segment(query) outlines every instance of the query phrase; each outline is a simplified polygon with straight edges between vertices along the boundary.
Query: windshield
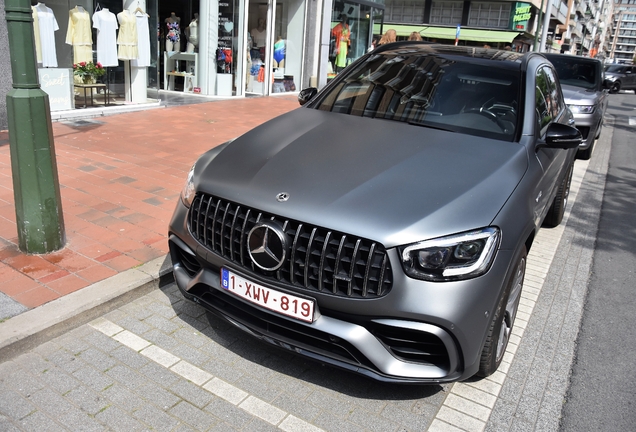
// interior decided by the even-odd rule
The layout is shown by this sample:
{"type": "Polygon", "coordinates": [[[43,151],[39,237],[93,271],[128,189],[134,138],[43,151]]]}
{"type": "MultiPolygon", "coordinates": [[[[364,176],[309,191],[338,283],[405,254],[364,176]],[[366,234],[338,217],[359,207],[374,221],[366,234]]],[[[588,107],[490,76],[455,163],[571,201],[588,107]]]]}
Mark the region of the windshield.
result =
{"type": "Polygon", "coordinates": [[[406,122],[410,124],[511,141],[514,139],[518,116],[521,73],[519,63],[485,60],[459,56],[443,56],[416,50],[395,50],[369,56],[354,67],[347,70],[339,83],[321,98],[315,108],[338,113],[387,120],[406,122]]]}
{"type": "Polygon", "coordinates": [[[606,67],[606,72],[615,73],[625,73],[625,72],[627,68],[626,66],[616,65],[611,65],[606,67]]]}
{"type": "Polygon", "coordinates": [[[554,66],[557,72],[561,84],[564,84],[579,87],[586,89],[595,89],[599,88],[599,84],[601,79],[600,72],[596,62],[591,62],[575,56],[561,56],[557,57],[551,56],[546,56],[554,66]]]}

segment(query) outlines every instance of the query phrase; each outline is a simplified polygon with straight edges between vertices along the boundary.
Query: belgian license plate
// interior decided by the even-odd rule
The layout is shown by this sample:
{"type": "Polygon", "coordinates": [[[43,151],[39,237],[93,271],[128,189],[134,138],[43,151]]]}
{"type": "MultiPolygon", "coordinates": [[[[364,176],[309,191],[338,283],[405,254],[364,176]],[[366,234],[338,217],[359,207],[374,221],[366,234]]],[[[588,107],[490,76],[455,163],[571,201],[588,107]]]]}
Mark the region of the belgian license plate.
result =
{"type": "Polygon", "coordinates": [[[314,301],[283,293],[273,289],[264,287],[258,284],[245,279],[225,268],[221,268],[221,287],[240,297],[267,309],[291,317],[310,323],[313,321],[314,307],[314,301]]]}

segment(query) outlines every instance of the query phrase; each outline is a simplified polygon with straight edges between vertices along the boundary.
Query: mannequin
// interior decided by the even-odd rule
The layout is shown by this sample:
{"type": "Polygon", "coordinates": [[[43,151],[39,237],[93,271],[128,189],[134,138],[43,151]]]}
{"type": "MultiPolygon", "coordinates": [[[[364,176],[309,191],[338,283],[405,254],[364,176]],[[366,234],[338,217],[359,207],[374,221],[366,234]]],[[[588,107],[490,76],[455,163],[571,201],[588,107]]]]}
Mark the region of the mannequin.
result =
{"type": "Polygon", "coordinates": [[[278,36],[277,40],[274,45],[274,50],[273,54],[274,60],[274,67],[284,68],[285,59],[286,51],[286,47],[285,40],[280,36],[278,36]]]}
{"type": "Polygon", "coordinates": [[[251,36],[253,41],[256,48],[261,48],[265,47],[267,34],[266,31],[266,23],[263,18],[259,18],[257,27],[251,30],[251,36]]]}
{"type": "Polygon", "coordinates": [[[32,7],[32,15],[34,18],[34,30],[36,50],[36,55],[38,63],[42,63],[43,67],[58,67],[56,55],[56,51],[54,33],[59,27],[52,10],[43,3],[37,3],[37,5],[32,7]]]}
{"type": "Polygon", "coordinates": [[[180,52],[180,17],[176,16],[175,12],[171,12],[171,16],[165,19],[166,27],[167,25],[166,38],[166,51],[173,51],[180,52]]]}
{"type": "Polygon", "coordinates": [[[334,49],[331,55],[335,57],[335,65],[336,73],[343,69],[346,65],[348,49],[350,45],[350,28],[348,24],[348,18],[346,14],[341,14],[340,19],[340,23],[333,28],[331,32],[331,37],[335,40],[334,49]]]}
{"type": "Polygon", "coordinates": [[[138,58],[138,34],[136,21],[136,17],[128,10],[124,10],[117,15],[117,17],[120,27],[117,41],[119,45],[118,52],[118,58],[121,60],[133,60],[138,58]]]}
{"type": "Polygon", "coordinates": [[[187,39],[187,45],[186,52],[190,53],[194,53],[198,46],[198,13],[194,13],[194,17],[188,26],[185,30],[186,35],[187,39]]]}
{"type": "Polygon", "coordinates": [[[104,67],[118,66],[117,48],[116,39],[116,29],[118,29],[117,19],[115,15],[106,8],[104,8],[93,14],[93,28],[97,29],[97,61],[101,63],[104,67]]]}
{"type": "Polygon", "coordinates": [[[77,6],[69,11],[69,18],[66,39],[66,43],[73,46],[74,59],[74,63],[87,62],[93,62],[92,45],[93,44],[90,18],[89,14],[82,6],[77,6]]]}

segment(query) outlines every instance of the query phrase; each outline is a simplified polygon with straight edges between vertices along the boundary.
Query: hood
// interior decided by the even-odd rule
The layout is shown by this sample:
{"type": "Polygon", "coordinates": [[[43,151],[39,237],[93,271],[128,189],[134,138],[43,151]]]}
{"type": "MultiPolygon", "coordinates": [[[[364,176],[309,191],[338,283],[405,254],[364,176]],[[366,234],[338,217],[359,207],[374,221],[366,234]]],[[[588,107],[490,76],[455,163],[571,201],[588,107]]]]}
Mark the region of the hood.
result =
{"type": "Polygon", "coordinates": [[[299,108],[255,128],[219,151],[212,150],[200,158],[195,167],[195,189],[281,216],[378,241],[388,247],[487,226],[491,223],[522,177],[527,167],[527,152],[521,144],[494,140],[410,125],[405,123],[338,114],[307,108],[299,108]],[[278,202],[275,197],[283,191],[289,194],[288,202],[278,202]]]}
{"type": "Polygon", "coordinates": [[[574,86],[568,85],[561,85],[564,97],[566,104],[571,105],[596,105],[599,95],[595,89],[585,89],[581,87],[574,86]]]}

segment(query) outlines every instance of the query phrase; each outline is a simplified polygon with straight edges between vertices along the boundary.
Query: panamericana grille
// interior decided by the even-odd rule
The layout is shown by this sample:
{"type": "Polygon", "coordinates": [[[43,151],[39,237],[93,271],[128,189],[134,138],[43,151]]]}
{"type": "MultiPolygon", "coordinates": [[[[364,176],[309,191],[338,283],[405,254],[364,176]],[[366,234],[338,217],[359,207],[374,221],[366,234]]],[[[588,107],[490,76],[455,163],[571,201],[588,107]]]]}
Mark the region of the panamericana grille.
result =
{"type": "Polygon", "coordinates": [[[379,243],[270,214],[209,195],[198,193],[190,207],[189,225],[192,235],[208,249],[240,266],[264,277],[297,288],[328,293],[339,296],[358,298],[375,298],[387,294],[392,287],[392,273],[388,257],[383,246],[379,243]],[[251,229],[261,220],[272,220],[280,224],[290,241],[291,246],[284,264],[276,271],[262,270],[254,265],[247,250],[247,236],[251,229]]]}

